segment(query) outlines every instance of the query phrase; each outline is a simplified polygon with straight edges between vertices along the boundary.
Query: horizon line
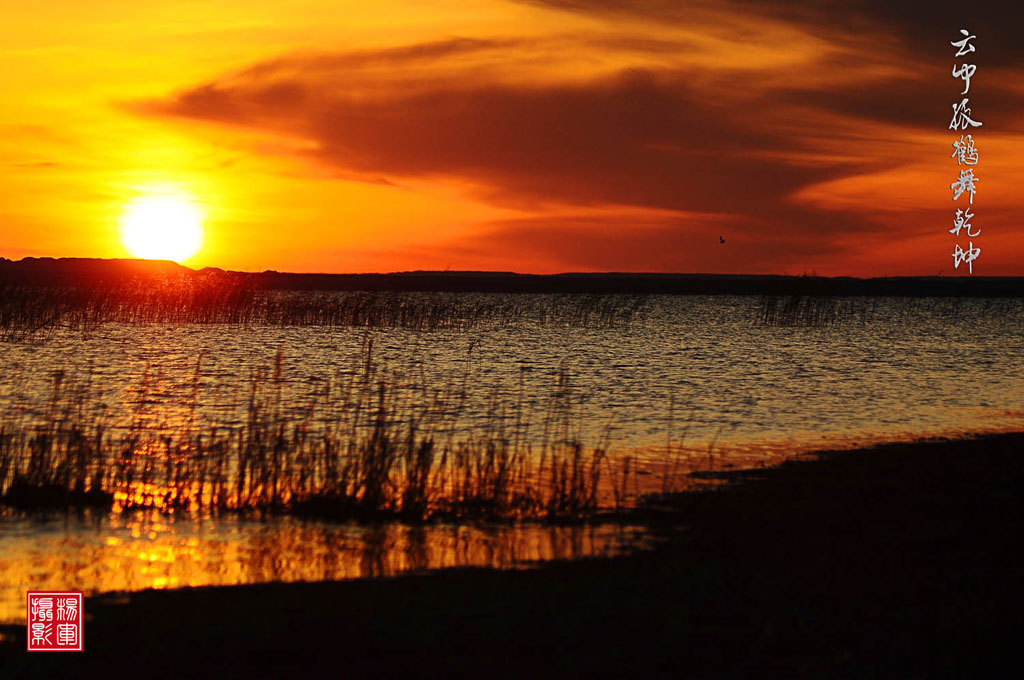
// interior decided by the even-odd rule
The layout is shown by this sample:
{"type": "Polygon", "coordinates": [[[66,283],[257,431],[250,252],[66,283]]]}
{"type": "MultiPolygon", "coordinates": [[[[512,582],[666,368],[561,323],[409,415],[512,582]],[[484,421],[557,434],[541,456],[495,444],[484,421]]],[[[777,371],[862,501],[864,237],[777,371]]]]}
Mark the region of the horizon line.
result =
{"type": "Polygon", "coordinates": [[[539,273],[499,270],[447,269],[443,270],[417,269],[412,270],[347,272],[309,271],[285,271],[266,269],[260,271],[227,269],[210,265],[198,268],[167,259],[154,259],[123,257],[43,256],[24,256],[17,260],[0,255],[0,263],[62,262],[125,263],[176,267],[193,272],[216,271],[234,274],[258,275],[317,276],[390,276],[413,275],[478,275],[534,277],[581,276],[667,276],[690,277],[739,277],[849,279],[866,281],[877,279],[938,279],[942,278],[987,279],[1022,279],[1024,276],[991,275],[950,273],[943,276],[944,270],[936,274],[906,274],[863,277],[849,274],[831,275],[817,274],[814,270],[798,274],[786,273],[757,273],[731,272],[727,273],[660,271],[564,271],[548,273],[539,273]]]}

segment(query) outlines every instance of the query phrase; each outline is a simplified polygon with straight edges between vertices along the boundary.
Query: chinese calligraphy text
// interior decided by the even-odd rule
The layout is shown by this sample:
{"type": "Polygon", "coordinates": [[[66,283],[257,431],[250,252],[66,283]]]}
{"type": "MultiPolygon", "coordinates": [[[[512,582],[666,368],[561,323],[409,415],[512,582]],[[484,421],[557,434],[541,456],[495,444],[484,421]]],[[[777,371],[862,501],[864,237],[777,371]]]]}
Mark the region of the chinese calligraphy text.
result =
{"type": "MultiPolygon", "coordinates": [[[[974,239],[982,233],[980,229],[973,228],[970,222],[974,215],[972,211],[979,178],[974,172],[980,156],[972,133],[967,133],[954,140],[952,157],[957,163],[960,175],[949,185],[954,203],[965,198],[968,204],[966,209],[956,206],[952,229],[948,231],[959,240],[962,232],[970,239],[974,239]]],[[[977,71],[977,65],[968,63],[954,63],[951,77],[964,81],[961,101],[952,104],[953,115],[949,126],[950,130],[963,132],[983,126],[981,122],[973,119],[968,97],[964,96],[969,92],[971,79],[977,71]]],[[[959,269],[961,264],[967,264],[969,274],[973,274],[973,263],[982,251],[969,239],[965,250],[960,242],[955,243],[953,254],[954,269],[959,269]]],[[[960,29],[962,38],[950,42],[957,50],[954,57],[959,58],[975,52],[973,41],[977,37],[965,29],[960,29]]]]}

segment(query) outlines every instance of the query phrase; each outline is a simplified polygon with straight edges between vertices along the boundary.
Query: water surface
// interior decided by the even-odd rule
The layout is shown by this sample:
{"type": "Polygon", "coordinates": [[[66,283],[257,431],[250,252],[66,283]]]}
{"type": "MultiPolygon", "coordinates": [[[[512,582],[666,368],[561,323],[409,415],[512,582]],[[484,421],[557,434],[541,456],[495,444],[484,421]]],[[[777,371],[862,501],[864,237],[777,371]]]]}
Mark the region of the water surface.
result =
{"type": "MultiPolygon", "coordinates": [[[[795,451],[927,436],[1022,429],[1024,419],[1024,300],[862,299],[851,302],[857,314],[828,327],[760,325],[757,297],[654,297],[647,301],[646,315],[627,327],[586,328],[529,322],[466,331],[205,325],[103,325],[87,334],[59,331],[43,343],[6,343],[0,356],[0,416],[8,426],[27,427],[52,412],[55,377],[84,420],[103,421],[111,432],[133,426],[172,431],[190,417],[198,428],[236,428],[245,423],[254,378],[296,417],[327,427],[337,415],[323,405],[365,367],[364,347],[372,339],[372,357],[416,401],[449,394],[452,428],[459,437],[479,433],[515,411],[530,425],[524,436],[539,439],[553,398],[570,405],[574,435],[592,445],[608,435],[612,450],[641,453],[656,474],[667,442],[684,442],[695,457],[714,453],[712,464],[752,464],[795,451]]],[[[303,522],[285,518],[263,522],[138,514],[34,518],[8,512],[0,520],[0,619],[19,619],[25,588],[81,588],[91,592],[191,585],[363,577],[454,565],[514,566],[526,561],[604,553],[621,549],[622,534],[607,528],[585,530],[373,527],[303,522]]],[[[534,296],[524,304],[544,304],[545,296],[534,296]]]]}

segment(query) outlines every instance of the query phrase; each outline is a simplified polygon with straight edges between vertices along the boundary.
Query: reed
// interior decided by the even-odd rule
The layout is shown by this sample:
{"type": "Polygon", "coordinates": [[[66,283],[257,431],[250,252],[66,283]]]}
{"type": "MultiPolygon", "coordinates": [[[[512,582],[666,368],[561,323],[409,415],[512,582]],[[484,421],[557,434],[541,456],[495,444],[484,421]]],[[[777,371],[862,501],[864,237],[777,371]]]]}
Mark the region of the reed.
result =
{"type": "Polygon", "coordinates": [[[756,321],[757,325],[782,327],[791,326],[816,328],[833,326],[857,321],[864,322],[872,308],[870,298],[839,298],[828,295],[808,295],[796,292],[787,296],[766,295],[761,297],[756,321]]]}
{"type": "Polygon", "coordinates": [[[137,280],[74,286],[43,286],[9,285],[0,287],[0,340],[45,339],[48,333],[61,328],[88,331],[104,323],[227,324],[383,328],[426,330],[501,327],[530,323],[578,328],[612,328],[628,326],[646,315],[647,300],[644,296],[523,294],[495,295],[465,293],[317,292],[274,291],[262,288],[257,277],[216,272],[195,272],[188,276],[160,275],[137,280]]]}
{"type": "Polygon", "coordinates": [[[201,358],[197,361],[191,409],[174,432],[153,432],[139,406],[127,427],[116,429],[84,416],[85,387],[61,373],[54,375],[52,399],[44,415],[30,424],[0,423],[0,502],[26,509],[90,505],[125,510],[152,508],[170,512],[289,512],[341,520],[509,520],[586,521],[609,507],[623,507],[636,501],[635,467],[609,458],[607,438],[588,448],[575,432],[569,370],[562,366],[540,423],[543,434],[538,445],[527,434],[532,424],[521,397],[516,404],[490,403],[485,427],[465,435],[457,424],[465,402],[465,384],[453,379],[438,387],[416,383],[375,361],[368,339],[347,378],[327,383],[306,410],[286,409],[284,395],[284,356],[280,351],[273,366],[251,371],[246,422],[236,427],[202,429],[195,414],[201,358]]]}

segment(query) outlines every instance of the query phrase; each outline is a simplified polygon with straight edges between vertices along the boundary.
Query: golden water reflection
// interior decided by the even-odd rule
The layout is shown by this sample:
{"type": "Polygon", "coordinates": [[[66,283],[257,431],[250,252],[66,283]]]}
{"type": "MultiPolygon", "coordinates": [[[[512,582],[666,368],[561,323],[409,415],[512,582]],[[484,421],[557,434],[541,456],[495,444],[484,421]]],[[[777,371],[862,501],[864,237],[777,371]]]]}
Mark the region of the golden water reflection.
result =
{"type": "Polygon", "coordinates": [[[24,622],[25,590],[84,590],[87,595],[102,592],[270,582],[312,581],[383,577],[402,573],[461,566],[482,566],[507,569],[528,566],[531,562],[619,554],[644,543],[642,529],[612,525],[549,527],[528,524],[501,526],[436,525],[417,527],[395,524],[375,526],[341,525],[279,517],[261,521],[232,518],[204,519],[137,512],[89,514],[42,521],[14,515],[0,517],[0,622],[24,622]]]}

